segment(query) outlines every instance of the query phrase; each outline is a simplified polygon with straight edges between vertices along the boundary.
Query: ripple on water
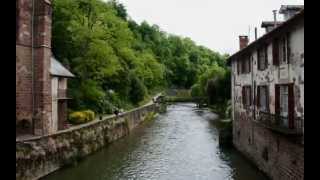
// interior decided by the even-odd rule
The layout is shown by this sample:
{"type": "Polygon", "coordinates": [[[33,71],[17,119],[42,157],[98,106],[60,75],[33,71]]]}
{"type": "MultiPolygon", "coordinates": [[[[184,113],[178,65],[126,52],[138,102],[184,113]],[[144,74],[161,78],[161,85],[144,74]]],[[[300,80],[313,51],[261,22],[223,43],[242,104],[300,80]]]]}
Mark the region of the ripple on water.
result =
{"type": "Polygon", "coordinates": [[[139,180],[223,180],[229,179],[240,180],[265,180],[266,178],[244,160],[236,151],[220,149],[218,145],[218,131],[210,121],[217,120],[217,115],[204,109],[200,110],[195,108],[195,104],[191,103],[179,103],[168,107],[167,113],[160,115],[155,121],[135,130],[128,136],[110,145],[103,150],[87,158],[75,167],[64,169],[45,178],[45,180],[124,180],[132,179],[139,180]]]}

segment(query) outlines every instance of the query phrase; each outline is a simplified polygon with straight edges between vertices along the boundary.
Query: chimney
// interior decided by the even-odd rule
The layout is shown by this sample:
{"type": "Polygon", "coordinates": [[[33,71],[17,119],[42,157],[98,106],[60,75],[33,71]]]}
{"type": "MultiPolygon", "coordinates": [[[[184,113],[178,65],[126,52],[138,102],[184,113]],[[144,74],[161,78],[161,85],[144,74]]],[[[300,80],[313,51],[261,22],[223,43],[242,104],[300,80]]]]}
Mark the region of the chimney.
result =
{"type": "Polygon", "coordinates": [[[240,50],[241,50],[247,46],[249,42],[248,36],[242,35],[243,36],[239,36],[240,50]]]}
{"type": "Polygon", "coordinates": [[[274,28],[276,28],[277,24],[277,10],[273,10],[274,18],[274,28]]]}

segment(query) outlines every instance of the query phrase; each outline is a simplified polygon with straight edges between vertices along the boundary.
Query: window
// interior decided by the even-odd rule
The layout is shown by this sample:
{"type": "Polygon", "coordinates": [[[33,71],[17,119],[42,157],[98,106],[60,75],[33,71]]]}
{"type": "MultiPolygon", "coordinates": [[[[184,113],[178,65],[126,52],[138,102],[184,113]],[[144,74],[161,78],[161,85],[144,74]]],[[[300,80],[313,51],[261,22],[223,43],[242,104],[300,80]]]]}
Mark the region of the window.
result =
{"type": "Polygon", "coordinates": [[[245,57],[245,62],[244,60],[245,66],[245,73],[250,73],[251,71],[251,63],[250,56],[246,56],[248,57],[245,57]]]}
{"type": "Polygon", "coordinates": [[[287,42],[285,37],[281,38],[281,39],[279,43],[279,56],[280,64],[286,64],[287,62],[287,42]]]}
{"type": "Polygon", "coordinates": [[[274,65],[285,64],[290,62],[290,41],[289,43],[290,37],[288,33],[283,37],[282,37],[279,39],[275,39],[273,43],[273,63],[274,65]]]}
{"type": "Polygon", "coordinates": [[[238,70],[238,74],[243,74],[250,73],[251,71],[251,63],[250,56],[244,56],[239,60],[238,61],[238,67],[237,65],[238,70]]]}
{"type": "Polygon", "coordinates": [[[294,88],[293,84],[284,84],[282,85],[276,85],[275,90],[276,96],[275,98],[276,102],[275,106],[276,114],[279,115],[280,119],[280,125],[285,127],[292,128],[293,128],[294,112],[294,88]]]}
{"type": "Polygon", "coordinates": [[[275,39],[272,44],[272,50],[273,58],[272,56],[273,61],[273,65],[279,65],[279,43],[278,39],[275,39]]]}
{"type": "Polygon", "coordinates": [[[268,59],[267,46],[268,45],[264,46],[259,49],[258,50],[258,70],[265,70],[267,68],[268,64],[268,59]]]}
{"type": "Polygon", "coordinates": [[[257,91],[257,106],[259,107],[260,111],[265,112],[269,112],[269,97],[268,86],[258,86],[257,91]]]}
{"type": "Polygon", "coordinates": [[[239,60],[237,60],[237,71],[238,75],[241,74],[241,68],[242,64],[241,66],[241,61],[239,60]]]}
{"type": "Polygon", "coordinates": [[[242,89],[242,93],[243,103],[244,107],[247,107],[251,105],[252,104],[251,91],[251,86],[243,86],[242,89]]]}
{"type": "Polygon", "coordinates": [[[62,77],[60,77],[58,81],[58,89],[63,89],[63,90],[67,89],[67,79],[62,77]]]}

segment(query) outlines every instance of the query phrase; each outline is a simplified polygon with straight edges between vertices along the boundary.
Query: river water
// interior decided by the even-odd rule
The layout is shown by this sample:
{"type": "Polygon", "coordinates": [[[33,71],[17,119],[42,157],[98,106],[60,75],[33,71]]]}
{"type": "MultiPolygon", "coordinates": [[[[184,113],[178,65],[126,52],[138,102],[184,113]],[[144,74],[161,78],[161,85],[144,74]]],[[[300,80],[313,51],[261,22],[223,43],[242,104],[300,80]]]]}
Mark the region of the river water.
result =
{"type": "Polygon", "coordinates": [[[220,149],[218,142],[218,131],[214,123],[217,119],[216,115],[206,110],[197,110],[194,103],[180,103],[168,106],[167,112],[158,116],[154,121],[146,123],[137,128],[129,135],[111,144],[102,150],[86,158],[75,166],[62,169],[42,179],[46,180],[267,180],[267,178],[237,152],[233,149],[220,149]]]}

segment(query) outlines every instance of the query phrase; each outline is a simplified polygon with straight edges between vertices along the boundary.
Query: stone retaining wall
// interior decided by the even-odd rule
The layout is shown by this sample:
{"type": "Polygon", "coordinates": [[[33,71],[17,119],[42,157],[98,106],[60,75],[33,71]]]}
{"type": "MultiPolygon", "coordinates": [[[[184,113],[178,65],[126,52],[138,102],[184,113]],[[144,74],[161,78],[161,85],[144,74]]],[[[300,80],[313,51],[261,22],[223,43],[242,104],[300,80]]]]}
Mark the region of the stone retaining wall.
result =
{"type": "Polygon", "coordinates": [[[64,130],[54,134],[40,137],[29,138],[28,140],[24,140],[16,141],[16,180],[31,180],[40,178],[66,165],[71,164],[84,157],[95,152],[111,142],[116,140],[128,134],[129,132],[143,121],[148,118],[154,113],[158,111],[158,107],[157,104],[150,104],[145,106],[144,106],[122,114],[117,117],[113,116],[107,118],[100,121],[96,121],[64,130]]]}
{"type": "Polygon", "coordinates": [[[275,132],[260,125],[261,124],[251,119],[246,118],[245,114],[236,113],[236,121],[233,122],[233,143],[236,148],[241,152],[250,160],[262,171],[273,180],[304,180],[304,146],[301,142],[301,137],[290,136],[275,132]]]}

